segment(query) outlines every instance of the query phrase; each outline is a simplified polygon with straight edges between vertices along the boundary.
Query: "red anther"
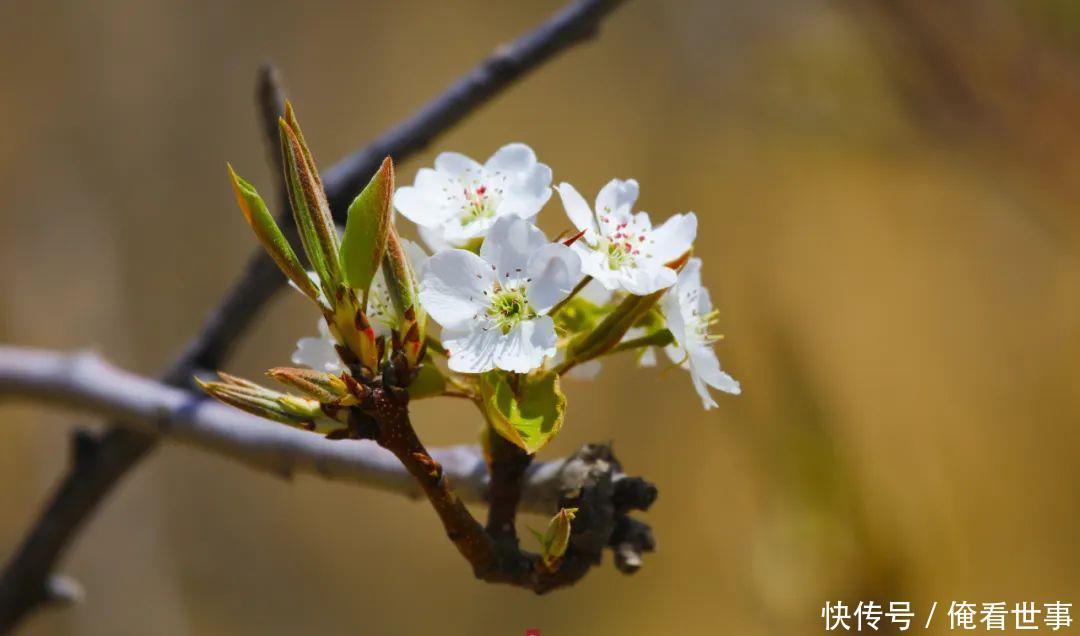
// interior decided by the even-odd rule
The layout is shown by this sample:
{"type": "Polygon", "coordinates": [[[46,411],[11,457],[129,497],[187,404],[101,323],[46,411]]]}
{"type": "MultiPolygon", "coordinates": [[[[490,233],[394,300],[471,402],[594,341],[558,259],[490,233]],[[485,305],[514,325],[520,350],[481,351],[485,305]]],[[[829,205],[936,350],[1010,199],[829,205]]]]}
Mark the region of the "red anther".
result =
{"type": "Polygon", "coordinates": [[[486,192],[486,186],[482,185],[476,189],[476,193],[480,196],[483,196],[486,192]]]}

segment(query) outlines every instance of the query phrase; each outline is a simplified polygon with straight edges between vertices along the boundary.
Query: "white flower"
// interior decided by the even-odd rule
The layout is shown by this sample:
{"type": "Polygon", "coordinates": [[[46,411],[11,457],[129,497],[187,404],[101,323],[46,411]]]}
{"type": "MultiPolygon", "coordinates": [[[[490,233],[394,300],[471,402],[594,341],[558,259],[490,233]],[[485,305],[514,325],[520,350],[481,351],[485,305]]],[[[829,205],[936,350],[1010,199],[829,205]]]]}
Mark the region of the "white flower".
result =
{"type": "MultiPolygon", "coordinates": [[[[384,336],[389,337],[392,330],[397,328],[401,323],[402,318],[392,303],[383,268],[381,266],[372,281],[369,293],[366,314],[373,327],[376,337],[384,336]]],[[[406,256],[414,272],[419,272],[429,258],[423,249],[416,243],[407,239],[400,239],[406,256]]]]}
{"type": "Polygon", "coordinates": [[[701,262],[700,258],[691,258],[678,277],[676,286],[662,297],[661,306],[667,326],[674,338],[675,344],[665,347],[665,352],[672,361],[689,371],[694,387],[708,410],[717,406],[707,387],[712,387],[731,394],[739,394],[741,390],[739,383],[722,370],[712,345],[719,338],[709,334],[709,327],[714,322],[717,312],[713,310],[708,290],[702,286],[700,274],[701,262]]]}
{"type": "Polygon", "coordinates": [[[538,162],[532,149],[525,144],[513,143],[502,147],[482,165],[459,153],[441,153],[435,160],[434,169],[420,168],[413,186],[400,187],[394,195],[394,205],[401,214],[423,228],[427,228],[424,240],[430,243],[440,239],[454,246],[463,246],[471,240],[483,237],[500,217],[513,216],[527,219],[536,215],[551,196],[550,188],[552,173],[549,167],[538,162]]]}
{"type": "Polygon", "coordinates": [[[582,258],[584,272],[599,281],[608,290],[622,289],[636,295],[647,295],[675,284],[677,273],[666,265],[689,250],[696,236],[697,220],[693,213],[677,214],[658,227],[653,228],[648,215],[643,212],[633,213],[632,207],[638,196],[638,183],[633,179],[624,181],[616,179],[604,186],[596,197],[595,209],[591,208],[573,186],[565,182],[556,187],[570,220],[584,235],[572,245],[582,258]]]}
{"type": "Polygon", "coordinates": [[[324,320],[319,319],[318,324],[319,337],[303,337],[297,343],[297,347],[291,357],[292,362],[299,365],[306,366],[317,371],[339,375],[345,370],[343,365],[334,346],[335,342],[329,331],[328,327],[324,320]]]}
{"type": "MultiPolygon", "coordinates": [[[[298,340],[296,349],[291,358],[293,363],[328,373],[339,374],[345,370],[335,349],[335,341],[325,321],[321,319],[318,322],[318,337],[304,337],[298,340]]],[[[377,337],[389,337],[392,329],[396,328],[401,319],[392,303],[381,266],[373,280],[369,293],[366,314],[377,337]]],[[[418,271],[429,258],[420,245],[402,238],[403,248],[414,271],[418,271]]],[[[309,271],[308,275],[319,290],[319,301],[329,306],[321,289],[317,273],[309,271]]],[[[289,281],[292,287],[300,291],[295,284],[289,281]]]]}
{"type": "Polygon", "coordinates": [[[542,366],[545,357],[556,354],[556,335],[552,318],[546,314],[554,305],[567,296],[581,277],[580,260],[573,251],[559,243],[549,243],[543,233],[528,221],[513,215],[496,220],[478,254],[459,249],[446,250],[431,257],[422,271],[419,296],[430,317],[443,326],[442,342],[448,351],[448,365],[451,370],[466,373],[480,373],[496,368],[523,373],[542,366]]]}

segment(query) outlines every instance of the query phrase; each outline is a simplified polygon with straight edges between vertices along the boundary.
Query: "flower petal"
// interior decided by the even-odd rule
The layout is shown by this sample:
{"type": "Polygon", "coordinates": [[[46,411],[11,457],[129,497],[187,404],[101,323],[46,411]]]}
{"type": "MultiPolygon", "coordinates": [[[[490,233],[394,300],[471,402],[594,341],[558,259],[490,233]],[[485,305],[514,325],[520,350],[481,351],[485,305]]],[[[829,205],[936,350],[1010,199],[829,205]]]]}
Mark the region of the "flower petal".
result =
{"type": "Polygon", "coordinates": [[[596,213],[600,215],[616,213],[628,215],[637,199],[639,194],[639,186],[637,181],[633,179],[625,180],[613,179],[602,188],[596,197],[595,206],[596,213]]]}
{"type": "Polygon", "coordinates": [[[441,341],[448,353],[447,366],[452,371],[463,373],[482,373],[495,368],[495,361],[500,342],[504,337],[500,330],[496,328],[484,329],[475,324],[459,330],[445,330],[442,335],[441,341]]]}
{"type": "Polygon", "coordinates": [[[559,243],[548,243],[537,250],[530,256],[526,269],[527,274],[531,281],[526,291],[529,303],[536,312],[543,314],[569,294],[581,279],[581,259],[573,250],[559,243]]]}
{"type": "Polygon", "coordinates": [[[708,385],[725,392],[735,395],[741,394],[741,385],[729,375],[721,370],[719,361],[712,346],[705,344],[697,346],[691,346],[689,350],[689,356],[692,375],[698,376],[708,385]]]}
{"type": "Polygon", "coordinates": [[[537,159],[533,150],[527,145],[523,143],[510,143],[497,150],[485,163],[483,167],[486,172],[499,172],[512,173],[525,172],[537,163],[537,159]]]}
{"type": "Polygon", "coordinates": [[[411,268],[414,274],[419,273],[429,257],[426,251],[417,243],[408,239],[401,239],[403,249],[408,260],[411,268]]]}
{"type": "Polygon", "coordinates": [[[496,216],[515,215],[524,218],[530,218],[538,213],[551,197],[550,185],[552,177],[551,169],[543,164],[536,164],[527,171],[519,175],[508,185],[505,193],[496,211],[496,216]]]}
{"type": "Polygon", "coordinates": [[[637,267],[620,270],[618,279],[624,289],[632,294],[641,296],[653,293],[674,285],[677,279],[676,271],[666,267],[652,268],[637,267]]]}
{"type": "Polygon", "coordinates": [[[479,163],[463,154],[452,152],[443,152],[437,156],[434,163],[436,171],[465,183],[469,182],[480,177],[483,169],[479,163]]]}
{"type": "Polygon", "coordinates": [[[650,252],[655,260],[659,263],[668,263],[680,257],[690,249],[696,237],[697,229],[697,219],[695,214],[691,212],[684,214],[678,214],[673,216],[660,226],[654,229],[651,235],[652,243],[650,252]]]}
{"type": "MultiPolygon", "coordinates": [[[[541,366],[546,356],[554,356],[556,352],[556,336],[553,320],[547,316],[540,316],[539,318],[518,323],[498,342],[495,363],[498,368],[519,373],[526,373],[541,366]]],[[[496,328],[489,331],[498,331],[496,328]]]]}
{"type": "MultiPolygon", "coordinates": [[[[679,294],[684,290],[681,285],[663,295],[660,301],[660,305],[666,326],[671,333],[677,347],[681,350],[686,340],[686,323],[679,294]]],[[[676,358],[671,358],[675,362],[679,362],[686,356],[681,351],[676,358]]],[[[673,354],[669,352],[669,358],[673,354]]]]}
{"type": "MultiPolygon", "coordinates": [[[[418,225],[418,233],[423,242],[432,253],[436,253],[445,250],[452,249],[454,246],[445,239],[442,227],[437,228],[428,226],[418,225]]],[[[419,271],[419,266],[416,270],[419,271]]]]}
{"type": "Polygon", "coordinates": [[[394,207],[404,216],[420,226],[438,226],[456,214],[461,208],[463,204],[460,185],[448,177],[429,168],[423,168],[418,172],[413,186],[403,186],[394,193],[394,207]]]}
{"type": "Polygon", "coordinates": [[[445,328],[454,329],[468,323],[488,306],[487,294],[493,285],[494,275],[491,266],[478,256],[465,250],[454,249],[440,252],[429,258],[422,269],[419,296],[422,304],[432,318],[445,328]]]}
{"type": "Polygon", "coordinates": [[[537,250],[548,243],[543,233],[530,222],[517,216],[506,216],[498,219],[490,229],[480,249],[480,256],[496,268],[499,280],[522,278],[531,255],[537,250]]]}
{"type": "Polygon", "coordinates": [[[311,368],[318,371],[329,373],[339,374],[343,372],[344,368],[334,346],[334,342],[324,321],[319,319],[318,323],[319,337],[305,337],[298,340],[297,347],[290,358],[293,363],[311,368]]]}
{"type": "Polygon", "coordinates": [[[611,292],[623,289],[621,279],[623,275],[620,270],[612,270],[608,265],[608,259],[602,252],[584,246],[580,240],[571,247],[581,257],[583,273],[591,276],[605,289],[611,292]]]}
{"type": "Polygon", "coordinates": [[[582,196],[570,183],[562,182],[556,188],[568,217],[579,231],[590,229],[598,231],[592,210],[582,196]]]}
{"type": "Polygon", "coordinates": [[[695,390],[701,399],[705,410],[710,410],[719,406],[700,377],[694,374],[691,374],[691,379],[695,390]]]}

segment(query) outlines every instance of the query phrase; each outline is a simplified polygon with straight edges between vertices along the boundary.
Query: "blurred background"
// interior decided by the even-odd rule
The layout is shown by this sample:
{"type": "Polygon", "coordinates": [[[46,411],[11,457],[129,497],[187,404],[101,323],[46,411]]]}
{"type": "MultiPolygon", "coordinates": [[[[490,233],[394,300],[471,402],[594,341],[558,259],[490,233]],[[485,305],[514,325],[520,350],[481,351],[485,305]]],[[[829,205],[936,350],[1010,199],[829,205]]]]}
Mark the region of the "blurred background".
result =
{"type": "MultiPolygon", "coordinates": [[[[167,444],[125,481],[81,536],[62,568],[86,585],[84,605],[34,616],[25,634],[518,634],[537,626],[546,634],[811,634],[824,631],[819,609],[826,600],[911,600],[921,617],[931,601],[1080,601],[1080,463],[1080,251],[1080,4],[1070,0],[833,2],[698,0],[665,3],[636,0],[606,21],[600,38],[547,65],[398,169],[405,183],[441,149],[484,158],[504,142],[523,141],[590,198],[608,178],[633,176],[642,182],[641,206],[657,217],[692,209],[701,217],[698,248],[720,317],[722,365],[743,383],[744,394],[704,413],[684,373],[634,370],[630,359],[613,360],[596,382],[568,383],[568,425],[543,457],[554,458],[585,442],[611,439],[628,469],[656,481],[662,495],[648,515],[660,545],[636,577],[623,577],[607,564],[570,589],[545,597],[475,582],[425,504],[305,477],[290,484],[192,449],[167,444]]],[[[41,347],[97,349],[125,368],[156,375],[175,356],[257,245],[233,203],[223,167],[227,159],[266,192],[273,188],[252,100],[255,71],[266,59],[278,64],[317,158],[324,168],[414,110],[499,44],[547,17],[561,2],[207,2],[110,0],[83,2],[0,3],[0,341],[41,347]]],[[[2,404],[0,416],[0,553],[7,559],[65,465],[69,428],[85,419],[38,406],[2,404]]],[[[316,318],[298,295],[281,295],[247,336],[227,370],[250,376],[287,361],[296,338],[313,333],[316,318]]],[[[433,445],[474,440],[480,423],[467,403],[418,404],[420,432],[433,445]]],[[[568,226],[555,199],[539,218],[551,234],[568,226]]],[[[948,631],[940,610],[932,633],[948,631]]]]}

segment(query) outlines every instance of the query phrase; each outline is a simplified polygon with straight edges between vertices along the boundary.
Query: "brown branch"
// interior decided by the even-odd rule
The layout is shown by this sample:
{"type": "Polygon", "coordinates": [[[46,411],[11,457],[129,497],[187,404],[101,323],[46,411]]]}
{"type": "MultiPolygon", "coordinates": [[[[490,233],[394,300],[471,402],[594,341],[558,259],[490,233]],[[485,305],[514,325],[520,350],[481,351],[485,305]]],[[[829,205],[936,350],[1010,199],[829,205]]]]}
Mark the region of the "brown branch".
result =
{"type": "Polygon", "coordinates": [[[504,439],[489,426],[488,432],[491,457],[490,465],[491,483],[489,498],[490,505],[486,528],[488,533],[497,541],[504,542],[513,547],[517,547],[517,536],[515,524],[517,511],[523,488],[525,474],[531,463],[532,457],[513,444],[504,439]]]}
{"type": "Polygon", "coordinates": [[[493,459],[493,463],[506,462],[511,469],[500,488],[496,488],[498,471],[493,471],[491,493],[494,498],[501,489],[507,500],[490,502],[492,509],[503,506],[486,528],[475,519],[455,492],[446,470],[420,441],[409,419],[407,393],[403,390],[376,388],[372,397],[370,413],[378,423],[373,439],[395,455],[419,484],[441,521],[449,539],[471,566],[476,577],[486,582],[507,584],[543,593],[574,584],[594,566],[600,563],[603,549],[608,546],[616,551],[616,565],[626,574],[637,571],[642,553],[654,549],[655,544],[648,526],[627,516],[629,510],[646,510],[656,497],[655,488],[640,479],[620,477],[622,472],[608,445],[588,445],[560,464],[557,483],[559,495],[558,507],[578,508],[578,516],[572,524],[570,544],[560,563],[553,568],[545,566],[539,554],[520,550],[513,528],[519,498],[524,491],[526,470],[530,462],[505,448],[498,451],[503,457],[493,459]],[[621,481],[627,482],[628,488],[616,486],[621,481]]]}
{"type": "MultiPolygon", "coordinates": [[[[391,155],[400,161],[423,146],[524,75],[595,32],[601,20],[620,4],[622,0],[578,0],[531,32],[499,50],[412,117],[327,172],[324,180],[333,211],[340,216],[347,207],[348,198],[359,190],[384,156],[391,155]]],[[[52,599],[51,571],[83,524],[123,475],[155,446],[155,437],[114,425],[98,438],[86,433],[77,433],[72,466],[0,576],[0,633],[7,633],[34,608],[52,599]]],[[[220,367],[236,340],[281,285],[284,277],[262,253],[249,261],[240,278],[165,375],[165,381],[178,387],[187,383],[195,369],[220,367]]]]}

